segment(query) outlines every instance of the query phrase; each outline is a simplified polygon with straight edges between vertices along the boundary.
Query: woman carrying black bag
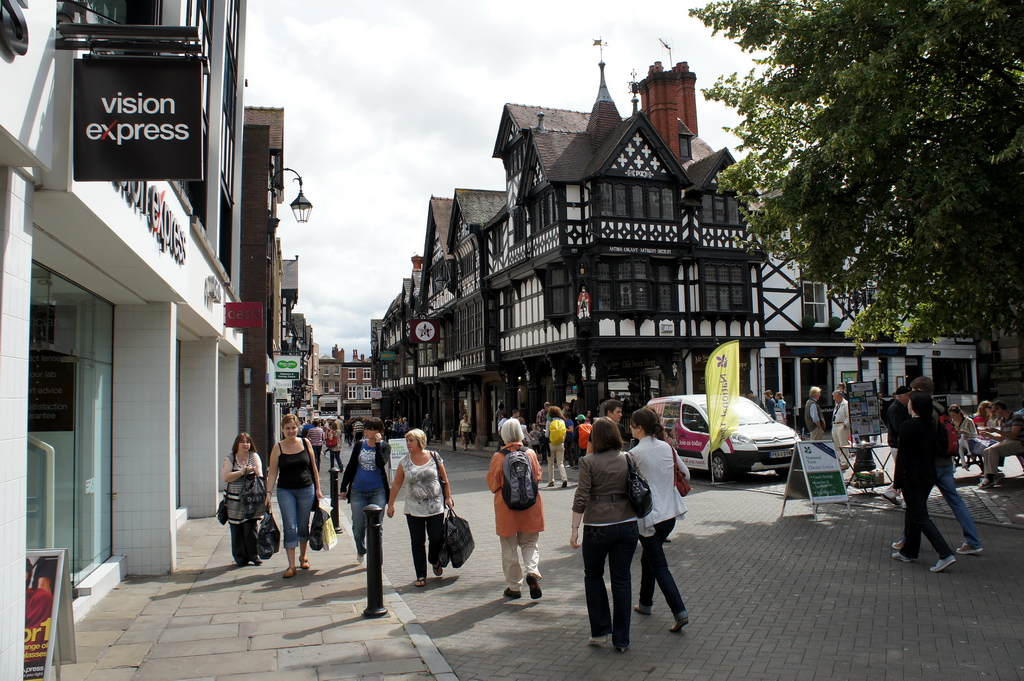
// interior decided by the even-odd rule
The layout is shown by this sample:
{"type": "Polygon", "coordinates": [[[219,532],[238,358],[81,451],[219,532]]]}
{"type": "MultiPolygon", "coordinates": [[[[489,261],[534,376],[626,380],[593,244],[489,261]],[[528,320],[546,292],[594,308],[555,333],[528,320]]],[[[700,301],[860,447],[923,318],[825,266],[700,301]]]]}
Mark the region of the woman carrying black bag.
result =
{"type": "Polygon", "coordinates": [[[261,565],[262,561],[258,558],[256,533],[259,521],[263,516],[264,504],[257,504],[255,511],[245,508],[242,496],[247,484],[255,482],[249,477],[262,479],[262,464],[251,436],[243,432],[235,438],[231,454],[225,457],[222,463],[221,474],[222,481],[227,483],[226,498],[228,521],[230,529],[233,559],[240,568],[248,564],[261,565]]]}

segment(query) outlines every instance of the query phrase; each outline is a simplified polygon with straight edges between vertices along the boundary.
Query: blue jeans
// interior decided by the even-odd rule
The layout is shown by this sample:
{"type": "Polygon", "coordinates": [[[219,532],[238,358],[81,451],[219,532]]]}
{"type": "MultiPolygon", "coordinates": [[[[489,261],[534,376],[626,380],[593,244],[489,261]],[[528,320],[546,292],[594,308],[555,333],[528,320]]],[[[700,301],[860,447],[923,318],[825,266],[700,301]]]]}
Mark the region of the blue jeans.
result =
{"type": "Polygon", "coordinates": [[[686,614],[685,605],[669,568],[664,551],[664,543],[674,527],[676,519],[672,518],[653,525],[656,533],[651,537],[640,536],[639,540],[643,548],[641,559],[642,572],[638,603],[643,606],[652,607],[655,583],[659,586],[674,617],[679,619],[686,614]]]}
{"type": "Polygon", "coordinates": [[[584,526],[582,549],[584,565],[584,584],[592,638],[611,633],[614,646],[624,648],[630,645],[629,635],[631,611],[631,565],[639,535],[637,522],[635,520],[606,526],[584,526]],[[614,616],[610,612],[608,595],[604,580],[604,568],[606,557],[609,568],[614,616]]]}
{"type": "Polygon", "coordinates": [[[314,485],[303,488],[293,489],[277,488],[277,500],[280,511],[283,539],[283,545],[285,549],[294,549],[300,543],[308,542],[310,517],[316,498],[314,485]]]}
{"type": "Polygon", "coordinates": [[[376,504],[383,509],[387,501],[384,486],[376,489],[365,491],[352,488],[350,496],[353,532],[357,553],[362,556],[366,554],[365,540],[366,518],[363,510],[367,505],[376,504]]]}
{"type": "Polygon", "coordinates": [[[339,472],[338,474],[339,480],[344,469],[344,466],[341,460],[341,451],[340,449],[336,451],[334,450],[329,450],[330,454],[330,467],[334,468],[334,467],[338,468],[339,472]]]}
{"type": "Polygon", "coordinates": [[[954,474],[955,466],[951,464],[947,466],[936,467],[937,480],[936,484],[963,530],[965,541],[973,548],[981,548],[982,544],[978,536],[975,524],[969,510],[957,491],[954,474]]]}

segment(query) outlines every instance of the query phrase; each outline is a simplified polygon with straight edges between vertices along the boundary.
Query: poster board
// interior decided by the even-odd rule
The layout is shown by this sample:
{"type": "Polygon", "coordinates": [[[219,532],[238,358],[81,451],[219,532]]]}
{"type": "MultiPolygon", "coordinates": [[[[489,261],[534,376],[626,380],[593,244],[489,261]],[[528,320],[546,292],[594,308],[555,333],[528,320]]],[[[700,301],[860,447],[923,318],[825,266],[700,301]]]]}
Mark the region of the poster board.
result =
{"type": "Polygon", "coordinates": [[[408,453],[407,441],[403,438],[397,438],[395,439],[389,439],[388,441],[391,451],[391,470],[396,472],[400,462],[408,453]]]}
{"type": "Polygon", "coordinates": [[[812,513],[817,521],[817,505],[831,503],[845,503],[852,516],[845,482],[832,441],[799,441],[796,446],[795,454],[792,458],[784,496],[782,514],[784,514],[786,501],[790,499],[807,500],[812,504],[812,513]]]}
{"type": "Polygon", "coordinates": [[[26,550],[26,600],[23,681],[44,681],[54,678],[53,669],[62,663],[75,663],[76,657],[72,596],[66,549],[26,550]]]}
{"type": "Polygon", "coordinates": [[[850,424],[854,442],[863,441],[870,437],[881,435],[880,403],[878,397],[876,380],[867,382],[854,382],[848,384],[848,393],[850,424]]]}

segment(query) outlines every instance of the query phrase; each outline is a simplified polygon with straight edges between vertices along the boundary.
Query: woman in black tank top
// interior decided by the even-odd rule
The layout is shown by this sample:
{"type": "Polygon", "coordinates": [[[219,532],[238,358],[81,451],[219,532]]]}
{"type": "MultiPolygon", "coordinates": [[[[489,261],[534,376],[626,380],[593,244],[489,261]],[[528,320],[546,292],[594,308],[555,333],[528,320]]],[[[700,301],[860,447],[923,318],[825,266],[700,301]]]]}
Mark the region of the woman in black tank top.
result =
{"type": "Polygon", "coordinates": [[[318,474],[310,446],[306,440],[298,437],[298,419],[293,415],[285,415],[281,423],[284,439],[275,445],[271,453],[267,481],[267,504],[270,509],[272,491],[276,488],[284,543],[289,565],[283,576],[288,579],[296,574],[298,568],[309,569],[310,565],[307,556],[310,515],[318,499],[322,498],[318,474]],[[295,552],[296,545],[299,549],[299,563],[296,567],[295,552]]]}

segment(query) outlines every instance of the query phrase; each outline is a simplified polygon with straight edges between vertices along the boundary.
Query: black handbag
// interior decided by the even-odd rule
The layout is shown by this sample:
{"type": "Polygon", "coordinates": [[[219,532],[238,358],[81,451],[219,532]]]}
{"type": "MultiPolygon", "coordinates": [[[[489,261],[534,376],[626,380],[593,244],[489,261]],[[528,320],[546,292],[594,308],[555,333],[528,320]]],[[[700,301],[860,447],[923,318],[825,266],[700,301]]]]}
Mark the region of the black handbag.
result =
{"type": "Polygon", "coordinates": [[[631,454],[625,454],[627,461],[627,497],[638,518],[646,517],[653,509],[653,501],[649,484],[636,468],[631,454]]]}
{"type": "Polygon", "coordinates": [[[449,509],[446,514],[444,522],[444,539],[440,553],[439,562],[442,567],[446,567],[450,561],[452,568],[460,568],[468,559],[475,548],[475,542],[472,536],[468,522],[449,509]]]}
{"type": "Polygon", "coordinates": [[[221,525],[227,524],[228,518],[227,503],[226,492],[225,492],[219,504],[217,512],[217,519],[221,525]]]}
{"type": "Polygon", "coordinates": [[[281,534],[271,511],[268,509],[263,517],[257,530],[257,551],[258,557],[262,560],[267,560],[279,551],[281,534]]]}
{"type": "Polygon", "coordinates": [[[319,505],[314,507],[312,519],[310,523],[308,544],[310,549],[317,551],[323,550],[324,546],[323,537],[323,528],[325,521],[330,519],[330,515],[319,505]]]}

